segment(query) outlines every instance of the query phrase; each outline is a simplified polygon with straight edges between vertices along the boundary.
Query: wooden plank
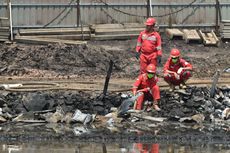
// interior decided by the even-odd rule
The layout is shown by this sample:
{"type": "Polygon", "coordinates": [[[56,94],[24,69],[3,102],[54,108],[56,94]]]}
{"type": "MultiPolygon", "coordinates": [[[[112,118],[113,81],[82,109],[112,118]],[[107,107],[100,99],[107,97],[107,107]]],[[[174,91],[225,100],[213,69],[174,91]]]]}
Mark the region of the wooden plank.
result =
{"type": "Polygon", "coordinates": [[[192,29],[193,30],[184,29],[182,30],[184,34],[184,38],[187,44],[188,43],[191,41],[194,41],[201,42],[201,39],[199,35],[196,30],[192,29]]]}
{"type": "Polygon", "coordinates": [[[151,121],[158,122],[162,122],[168,118],[158,117],[147,116],[142,114],[131,114],[134,116],[138,118],[139,118],[151,121]]]}
{"type": "Polygon", "coordinates": [[[124,34],[110,35],[98,35],[92,34],[91,36],[92,40],[122,40],[133,39],[137,39],[139,35],[140,34],[124,34]]]}
{"type": "MultiPolygon", "coordinates": [[[[15,37],[18,38],[16,37],[23,38],[43,38],[54,39],[69,40],[82,40],[82,35],[81,34],[78,34],[74,35],[43,35],[27,36],[19,36],[19,35],[15,37]]],[[[92,37],[88,34],[83,34],[83,38],[84,38],[83,40],[90,40],[91,38],[92,37]]]]}
{"type": "Polygon", "coordinates": [[[10,34],[9,31],[3,32],[5,31],[0,31],[0,36],[7,36],[7,38],[10,34]]]}
{"type": "Polygon", "coordinates": [[[4,42],[10,40],[8,39],[0,39],[0,42],[4,42]]]}
{"type": "Polygon", "coordinates": [[[51,43],[62,43],[70,45],[74,45],[87,44],[87,41],[78,41],[62,40],[55,39],[41,38],[29,38],[31,37],[25,38],[21,38],[17,37],[15,40],[16,42],[25,43],[34,44],[45,45],[51,43]]]}
{"type": "Polygon", "coordinates": [[[0,27],[0,32],[9,32],[9,27],[0,27]]]}
{"type": "Polygon", "coordinates": [[[166,35],[171,39],[180,38],[178,39],[183,39],[183,35],[185,34],[178,29],[173,28],[175,29],[168,29],[167,27],[166,31],[166,35]]]}
{"type": "Polygon", "coordinates": [[[9,20],[0,20],[0,27],[8,27],[10,24],[9,20]]]}
{"type": "Polygon", "coordinates": [[[8,36],[1,36],[0,34],[0,39],[8,39],[10,37],[8,36]]]}
{"type": "Polygon", "coordinates": [[[105,35],[120,34],[141,34],[139,33],[145,29],[143,28],[134,28],[130,29],[96,29],[95,32],[96,35],[105,35]]]}
{"type": "Polygon", "coordinates": [[[83,32],[81,29],[82,28],[54,28],[52,29],[23,29],[19,30],[19,34],[22,36],[37,35],[62,35],[79,34],[90,34],[90,32],[89,28],[83,28],[83,32]]]}

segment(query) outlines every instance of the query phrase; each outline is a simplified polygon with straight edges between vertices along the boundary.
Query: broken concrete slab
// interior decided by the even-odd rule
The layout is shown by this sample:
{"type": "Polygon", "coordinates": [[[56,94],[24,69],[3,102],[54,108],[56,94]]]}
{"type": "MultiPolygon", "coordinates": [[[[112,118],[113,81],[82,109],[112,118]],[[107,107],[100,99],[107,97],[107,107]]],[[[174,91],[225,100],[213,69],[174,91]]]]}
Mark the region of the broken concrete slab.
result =
{"type": "Polygon", "coordinates": [[[166,35],[171,39],[183,39],[184,34],[181,30],[177,29],[173,28],[175,29],[166,29],[166,35]]]}
{"type": "Polygon", "coordinates": [[[193,30],[184,29],[182,30],[184,34],[184,37],[183,37],[186,43],[195,42],[201,43],[202,42],[200,37],[197,31],[193,29],[193,30]]]}
{"type": "Polygon", "coordinates": [[[213,30],[210,32],[203,32],[200,30],[199,29],[199,33],[203,41],[203,44],[207,46],[208,45],[212,45],[219,46],[220,41],[219,40],[213,30]]]}

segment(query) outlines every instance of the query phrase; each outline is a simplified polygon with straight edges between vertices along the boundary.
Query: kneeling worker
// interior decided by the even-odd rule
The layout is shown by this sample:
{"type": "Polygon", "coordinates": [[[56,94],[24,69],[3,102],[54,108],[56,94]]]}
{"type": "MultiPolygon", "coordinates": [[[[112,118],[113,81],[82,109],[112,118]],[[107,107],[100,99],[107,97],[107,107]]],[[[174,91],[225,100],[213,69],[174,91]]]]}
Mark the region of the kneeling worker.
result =
{"type": "MultiPolygon", "coordinates": [[[[142,74],[139,75],[136,81],[133,85],[132,91],[135,96],[137,93],[137,92],[141,92],[140,96],[137,99],[134,106],[134,109],[141,110],[143,107],[143,102],[150,99],[153,100],[153,108],[158,111],[160,111],[160,109],[158,106],[158,101],[160,98],[160,91],[159,86],[156,85],[158,81],[158,79],[156,75],[156,68],[154,64],[149,64],[146,69],[146,73],[142,74]]],[[[149,107],[150,109],[152,108],[150,107],[149,107]]]]}
{"type": "Polygon", "coordinates": [[[177,49],[172,49],[171,52],[170,56],[164,66],[164,79],[170,86],[170,91],[173,91],[176,85],[179,85],[181,89],[182,88],[186,88],[185,82],[193,75],[191,73],[192,69],[192,65],[180,57],[180,51],[177,49]]]}

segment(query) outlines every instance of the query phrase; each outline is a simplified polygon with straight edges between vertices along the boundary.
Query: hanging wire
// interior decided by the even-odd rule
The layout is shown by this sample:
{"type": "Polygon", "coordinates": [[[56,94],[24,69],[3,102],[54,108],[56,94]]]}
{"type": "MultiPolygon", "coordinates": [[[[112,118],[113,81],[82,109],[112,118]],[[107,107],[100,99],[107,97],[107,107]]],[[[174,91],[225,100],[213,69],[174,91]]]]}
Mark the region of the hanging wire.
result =
{"type": "Polygon", "coordinates": [[[49,22],[42,27],[46,27],[50,25],[51,24],[65,12],[67,8],[71,6],[71,4],[76,0],[71,0],[68,4],[68,6],[67,6],[54,18],[49,22]]]}
{"type": "MultiPolygon", "coordinates": [[[[148,16],[144,15],[140,15],[128,13],[116,8],[112,7],[108,4],[102,0],[95,0],[98,2],[102,3],[106,6],[109,7],[114,10],[121,13],[126,15],[138,17],[142,17],[146,18],[148,16]]],[[[184,7],[180,9],[170,13],[159,15],[155,15],[151,17],[162,17],[171,15],[179,12],[189,7],[197,1],[198,0],[193,0],[193,1],[184,7]]]]}

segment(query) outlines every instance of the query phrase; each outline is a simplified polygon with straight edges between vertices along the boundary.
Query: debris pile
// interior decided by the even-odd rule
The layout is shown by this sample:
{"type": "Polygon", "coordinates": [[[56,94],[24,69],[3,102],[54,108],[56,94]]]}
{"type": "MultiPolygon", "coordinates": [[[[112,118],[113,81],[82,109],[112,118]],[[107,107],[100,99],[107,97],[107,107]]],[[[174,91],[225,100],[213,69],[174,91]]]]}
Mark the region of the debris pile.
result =
{"type": "MultiPolygon", "coordinates": [[[[64,122],[69,123],[71,118],[77,121],[90,123],[95,118],[94,114],[100,115],[104,116],[112,111],[110,108],[119,107],[126,98],[123,97],[119,94],[111,94],[106,96],[103,100],[98,96],[94,97],[88,93],[74,91],[56,92],[38,92],[24,93],[10,92],[2,91],[0,95],[0,110],[1,122],[4,122],[13,120],[21,114],[29,114],[29,119],[27,117],[26,120],[45,120],[47,122],[64,122]]],[[[164,117],[165,119],[182,122],[192,120],[198,122],[211,121],[216,118],[228,120],[229,119],[230,97],[230,88],[225,87],[219,88],[214,98],[210,98],[210,90],[205,87],[197,87],[190,87],[185,90],[176,90],[174,94],[164,91],[161,92],[161,96],[160,107],[163,109],[159,112],[155,111],[147,114],[150,116],[157,117],[164,117]]],[[[21,117],[18,121],[23,121],[21,117]]],[[[129,111],[135,113],[135,112],[129,111]]]]}

